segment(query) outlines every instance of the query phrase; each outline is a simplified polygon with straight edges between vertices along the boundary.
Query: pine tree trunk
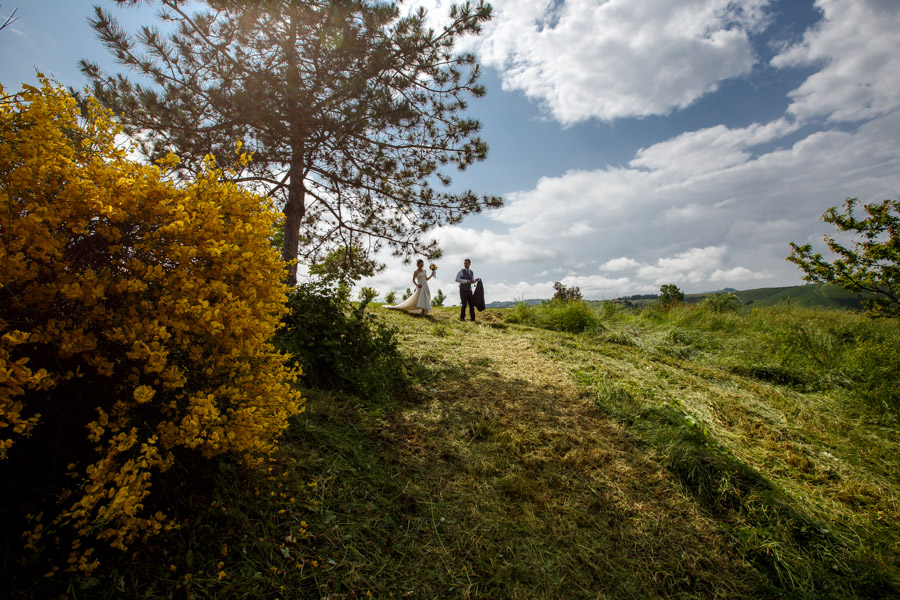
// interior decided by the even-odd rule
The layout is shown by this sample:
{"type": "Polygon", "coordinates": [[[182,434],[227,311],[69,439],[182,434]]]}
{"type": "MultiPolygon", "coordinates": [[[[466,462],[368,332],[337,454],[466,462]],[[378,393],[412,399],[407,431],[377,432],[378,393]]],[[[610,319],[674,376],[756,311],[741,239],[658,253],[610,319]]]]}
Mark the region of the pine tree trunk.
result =
{"type": "Polygon", "coordinates": [[[285,216],[284,227],[284,238],[282,252],[283,259],[292,263],[287,269],[285,282],[292,287],[296,285],[297,281],[296,269],[297,270],[296,260],[298,256],[300,228],[306,211],[305,202],[304,171],[302,160],[295,159],[291,161],[288,189],[288,198],[283,211],[285,216]]]}

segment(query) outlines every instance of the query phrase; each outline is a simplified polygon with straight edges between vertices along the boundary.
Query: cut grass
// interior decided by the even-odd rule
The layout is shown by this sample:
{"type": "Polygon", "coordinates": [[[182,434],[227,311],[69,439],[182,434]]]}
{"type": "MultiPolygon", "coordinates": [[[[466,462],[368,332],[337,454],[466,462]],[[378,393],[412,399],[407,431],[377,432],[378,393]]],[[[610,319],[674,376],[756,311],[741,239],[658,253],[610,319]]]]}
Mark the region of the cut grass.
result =
{"type": "MultiPolygon", "coordinates": [[[[897,353],[897,339],[888,323],[873,323],[860,316],[827,311],[798,311],[784,308],[747,315],[708,315],[690,307],[667,314],[621,315],[604,323],[607,329],[601,336],[564,336],[533,330],[525,332],[546,352],[572,373],[583,393],[594,399],[602,410],[625,425],[630,434],[661,452],[661,459],[735,539],[737,548],[767,576],[774,591],[798,597],[892,597],[898,595],[900,544],[897,499],[900,488],[897,471],[900,441],[890,416],[868,403],[856,380],[838,372],[856,359],[856,348],[838,340],[849,337],[857,344],[876,338],[883,351],[897,353]],[[757,365],[769,361],[776,367],[765,371],[757,365]],[[827,357],[817,355],[823,347],[831,352],[827,357]],[[735,360],[739,349],[745,360],[735,360]],[[630,344],[618,342],[625,335],[630,344]]],[[[869,357],[872,370],[896,360],[895,355],[869,357]]]]}

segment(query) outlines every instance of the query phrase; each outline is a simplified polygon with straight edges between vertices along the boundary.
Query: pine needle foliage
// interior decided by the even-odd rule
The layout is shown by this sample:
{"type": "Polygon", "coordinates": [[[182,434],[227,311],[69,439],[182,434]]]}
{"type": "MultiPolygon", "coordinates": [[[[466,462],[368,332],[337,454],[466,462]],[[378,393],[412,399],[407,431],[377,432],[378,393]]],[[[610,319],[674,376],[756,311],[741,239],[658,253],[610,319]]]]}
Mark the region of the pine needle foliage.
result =
{"type": "MultiPolygon", "coordinates": [[[[152,160],[173,151],[183,159],[180,168],[188,174],[199,171],[204,156],[211,153],[222,167],[236,169],[235,180],[277,199],[285,215],[282,257],[315,263],[340,247],[364,247],[371,255],[387,245],[397,255],[440,256],[437,242],[426,235],[435,226],[459,222],[465,215],[501,205],[499,197],[436,190],[433,184],[450,185],[449,166],[461,170],[486,157],[488,145],[479,137],[480,123],[463,115],[470,97],[481,97],[485,91],[478,81],[480,70],[474,55],[455,51],[458,38],[478,33],[491,16],[491,7],[482,1],[451,7],[447,25],[435,30],[428,27],[424,8],[403,17],[397,4],[367,0],[269,1],[206,0],[207,10],[189,14],[181,0],[159,0],[160,18],[168,32],[148,26],[131,36],[109,12],[97,7],[91,26],[118,61],[138,78],[104,73],[97,64],[81,61],[82,70],[93,82],[93,94],[122,118],[126,132],[143,140],[143,152],[152,160]],[[232,159],[236,139],[253,155],[253,162],[239,166],[232,159]]],[[[121,8],[142,3],[138,0],[115,0],[121,8]]],[[[287,282],[297,282],[291,270],[287,282]]]]}

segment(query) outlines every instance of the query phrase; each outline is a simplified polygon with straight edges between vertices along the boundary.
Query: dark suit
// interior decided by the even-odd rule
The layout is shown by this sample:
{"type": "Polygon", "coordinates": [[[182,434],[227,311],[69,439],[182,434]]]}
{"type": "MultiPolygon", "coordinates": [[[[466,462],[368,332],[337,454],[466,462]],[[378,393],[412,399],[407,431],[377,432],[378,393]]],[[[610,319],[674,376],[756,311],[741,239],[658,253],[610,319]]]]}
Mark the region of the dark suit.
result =
{"type": "Polygon", "coordinates": [[[463,282],[474,279],[473,271],[464,268],[458,273],[456,281],[459,283],[460,299],[461,303],[460,320],[465,320],[466,307],[468,306],[471,320],[475,322],[475,308],[472,288],[470,283],[463,282]]]}

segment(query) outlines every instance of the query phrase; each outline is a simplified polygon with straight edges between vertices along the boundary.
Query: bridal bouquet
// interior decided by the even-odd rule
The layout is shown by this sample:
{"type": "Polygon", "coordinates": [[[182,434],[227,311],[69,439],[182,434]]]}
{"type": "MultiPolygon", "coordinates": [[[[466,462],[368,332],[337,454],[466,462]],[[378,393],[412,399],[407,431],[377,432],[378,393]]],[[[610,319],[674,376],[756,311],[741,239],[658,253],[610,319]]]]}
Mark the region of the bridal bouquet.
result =
{"type": "Polygon", "coordinates": [[[429,267],[432,272],[436,271],[437,269],[437,267],[433,262],[429,267]]]}

